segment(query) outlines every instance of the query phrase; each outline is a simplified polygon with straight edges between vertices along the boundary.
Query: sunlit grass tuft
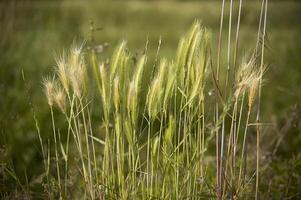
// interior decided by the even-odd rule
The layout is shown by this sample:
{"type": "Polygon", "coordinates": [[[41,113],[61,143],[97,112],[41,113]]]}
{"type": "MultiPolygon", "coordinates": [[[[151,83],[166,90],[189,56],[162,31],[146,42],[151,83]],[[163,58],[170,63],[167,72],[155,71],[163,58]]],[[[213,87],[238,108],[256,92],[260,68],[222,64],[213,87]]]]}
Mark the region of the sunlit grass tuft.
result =
{"type": "MultiPolygon", "coordinates": [[[[181,38],[174,58],[168,59],[159,54],[161,39],[159,43],[158,54],[153,62],[149,58],[146,52],[133,57],[127,46],[127,42],[123,41],[117,46],[109,61],[101,61],[93,49],[84,53],[85,43],[79,45],[73,44],[70,51],[57,58],[56,76],[52,79],[45,79],[44,84],[52,119],[55,152],[57,196],[69,198],[75,197],[70,191],[78,191],[82,198],[99,199],[198,199],[205,198],[230,199],[253,197],[258,198],[259,168],[260,147],[259,142],[260,137],[259,118],[262,78],[264,71],[264,43],[259,47],[259,36],[265,37],[267,1],[263,1],[262,5],[258,35],[255,51],[250,57],[239,62],[237,51],[239,36],[240,15],[238,15],[235,39],[235,51],[231,52],[232,6],[231,2],[228,34],[227,59],[226,66],[221,66],[221,47],[222,36],[220,33],[217,57],[211,52],[211,33],[199,21],[195,21],[188,32],[181,38]],[[57,125],[53,109],[54,104],[65,117],[67,140],[64,144],[60,138],[63,133],[57,125]],[[251,142],[248,138],[251,130],[255,131],[250,125],[253,120],[256,125],[256,154],[255,158],[247,147],[251,142]],[[147,63],[154,63],[151,75],[147,63]],[[253,110],[257,112],[255,120],[252,116],[253,110]],[[220,67],[224,67],[225,74],[221,74],[220,67]],[[95,113],[100,113],[100,118],[94,118],[95,113]],[[71,175],[75,170],[78,176],[71,175]],[[250,195],[254,187],[256,192],[250,195]],[[98,87],[94,90],[93,84],[98,87]],[[212,59],[217,58],[217,63],[212,59]]],[[[220,29],[223,29],[224,4],[222,4],[220,29]]],[[[50,164],[45,164],[46,172],[50,164]]],[[[51,184],[48,178],[46,183],[51,184]]]]}

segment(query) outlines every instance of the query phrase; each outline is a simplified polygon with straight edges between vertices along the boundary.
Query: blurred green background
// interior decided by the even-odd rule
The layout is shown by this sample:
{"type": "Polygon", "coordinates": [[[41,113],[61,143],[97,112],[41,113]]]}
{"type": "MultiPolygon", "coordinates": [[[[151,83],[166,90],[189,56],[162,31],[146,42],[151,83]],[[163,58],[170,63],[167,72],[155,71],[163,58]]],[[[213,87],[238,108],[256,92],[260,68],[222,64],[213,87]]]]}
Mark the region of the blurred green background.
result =
{"type": "MultiPolygon", "coordinates": [[[[188,29],[195,19],[200,19],[206,27],[212,31],[212,52],[216,54],[221,4],[222,1],[97,1],[64,1],[0,1],[0,131],[1,165],[10,165],[22,180],[25,176],[32,177],[42,166],[40,148],[34,118],[35,113],[42,134],[45,141],[51,129],[49,121],[49,111],[43,94],[41,81],[42,77],[52,72],[55,64],[54,55],[68,49],[74,40],[90,40],[90,20],[94,21],[95,27],[102,27],[101,31],[95,32],[95,41],[100,44],[109,43],[102,55],[104,59],[108,57],[114,48],[122,39],[127,39],[129,48],[135,54],[143,51],[147,40],[149,41],[148,52],[152,58],[156,53],[159,39],[162,39],[160,55],[171,58],[175,53],[179,39],[188,29]]],[[[285,119],[292,106],[300,102],[301,72],[301,3],[290,1],[274,1],[270,0],[268,11],[266,62],[269,66],[265,78],[265,84],[263,90],[263,122],[270,123],[275,115],[277,120],[285,119]]],[[[260,10],[260,1],[254,0],[244,1],[242,12],[239,54],[240,58],[250,55],[255,46],[260,10]]],[[[290,141],[283,145],[288,145],[286,152],[292,154],[298,151],[297,145],[300,144],[300,131],[293,132],[290,141]]],[[[223,42],[223,53],[226,49],[227,25],[229,4],[226,8],[225,27],[223,42]]],[[[238,1],[234,1],[235,11],[233,20],[236,25],[238,1]]]]}

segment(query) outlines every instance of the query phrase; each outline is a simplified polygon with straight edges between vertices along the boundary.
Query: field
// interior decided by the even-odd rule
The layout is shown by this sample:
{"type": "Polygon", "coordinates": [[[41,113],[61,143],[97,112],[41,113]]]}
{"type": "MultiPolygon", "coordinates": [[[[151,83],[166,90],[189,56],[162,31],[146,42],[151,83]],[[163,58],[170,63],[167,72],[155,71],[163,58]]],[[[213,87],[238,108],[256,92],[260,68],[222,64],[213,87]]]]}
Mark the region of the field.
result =
{"type": "MultiPolygon", "coordinates": [[[[174,59],[180,38],[188,32],[195,20],[200,20],[202,25],[208,29],[211,34],[211,47],[212,61],[217,59],[221,6],[221,1],[88,1],[16,1],[0,2],[1,17],[0,42],[0,103],[0,195],[4,198],[20,198],[20,196],[43,197],[43,188],[40,179],[45,171],[38,130],[40,130],[42,140],[47,149],[48,140],[52,147],[50,151],[54,152],[52,126],[49,107],[43,91],[43,78],[55,73],[56,62],[55,57],[69,51],[70,47],[74,42],[86,41],[87,50],[94,43],[99,49],[98,59],[104,62],[111,57],[115,48],[123,40],[127,40],[127,46],[134,59],[139,59],[146,51],[148,56],[147,72],[162,58],[169,60],[174,59]],[[95,28],[93,34],[94,40],[91,44],[91,25],[95,28]]],[[[300,125],[301,109],[300,104],[301,58],[301,41],[300,37],[301,3],[286,1],[272,1],[268,4],[265,50],[265,63],[267,67],[263,80],[261,103],[261,121],[263,125],[260,145],[262,150],[259,189],[260,195],[266,199],[300,199],[301,176],[300,149],[301,142],[300,125]]],[[[237,53],[238,61],[240,64],[245,56],[247,60],[255,49],[260,12],[261,1],[245,1],[242,8],[240,35],[240,41],[237,53]]],[[[229,11],[229,4],[227,0],[225,14],[221,55],[221,66],[227,66],[227,46],[229,11]]],[[[55,109],[56,126],[66,130],[66,119],[55,109]]],[[[232,46],[234,46],[238,5],[238,1],[234,1],[232,46]]],[[[102,113],[94,111],[91,115],[97,120],[101,119],[102,113]]],[[[214,89],[214,84],[208,84],[206,94],[214,89]]],[[[215,148],[207,150],[211,153],[209,159],[214,156],[215,148]]],[[[102,110],[102,105],[96,103],[95,110],[102,110]]],[[[250,143],[255,144],[255,131],[250,143]]],[[[252,186],[248,191],[253,195],[255,190],[252,186]]],[[[214,169],[208,180],[213,181],[214,169]]],[[[144,77],[146,82],[142,86],[146,88],[148,77],[144,77]]],[[[164,121],[168,124],[171,119],[167,117],[164,121]]],[[[226,74],[226,69],[222,68],[221,74],[226,74]]],[[[92,95],[91,99],[98,99],[97,95],[92,95]]],[[[93,90],[97,90],[97,86],[93,85],[93,90]]],[[[155,122],[154,129],[158,128],[155,122]]]]}

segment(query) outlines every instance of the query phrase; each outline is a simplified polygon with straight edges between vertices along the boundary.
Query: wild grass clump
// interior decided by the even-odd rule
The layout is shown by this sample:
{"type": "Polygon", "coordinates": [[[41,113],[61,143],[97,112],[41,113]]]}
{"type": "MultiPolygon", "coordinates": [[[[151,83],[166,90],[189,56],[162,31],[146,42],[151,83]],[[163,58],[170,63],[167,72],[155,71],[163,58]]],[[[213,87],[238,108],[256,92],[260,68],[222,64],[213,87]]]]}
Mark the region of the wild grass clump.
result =
{"type": "MultiPolygon", "coordinates": [[[[85,45],[73,45],[70,51],[57,59],[56,75],[44,80],[45,92],[50,107],[53,126],[55,165],[51,165],[51,154],[44,155],[47,181],[46,188],[50,183],[51,177],[55,177],[57,191],[48,193],[50,196],[67,198],[114,199],[190,199],[229,198],[233,199],[257,196],[259,173],[259,118],[253,118],[257,111],[261,90],[264,69],[263,60],[263,50],[258,54],[259,48],[247,59],[238,64],[237,55],[233,55],[238,70],[227,70],[224,83],[220,80],[219,65],[215,67],[211,50],[211,33],[197,20],[188,32],[180,41],[175,57],[170,60],[161,57],[159,64],[155,66],[153,76],[149,73],[147,54],[140,55],[135,62],[124,41],[116,48],[109,62],[98,61],[96,51],[85,52],[85,45]],[[57,107],[65,118],[65,129],[58,127],[53,107],[57,107]],[[257,132],[257,145],[252,145],[253,132],[257,132]],[[94,117],[94,113],[100,113],[100,118],[94,117]],[[93,84],[97,86],[96,95],[94,90],[93,84]]],[[[230,67],[233,61],[227,60],[230,67]]]]}

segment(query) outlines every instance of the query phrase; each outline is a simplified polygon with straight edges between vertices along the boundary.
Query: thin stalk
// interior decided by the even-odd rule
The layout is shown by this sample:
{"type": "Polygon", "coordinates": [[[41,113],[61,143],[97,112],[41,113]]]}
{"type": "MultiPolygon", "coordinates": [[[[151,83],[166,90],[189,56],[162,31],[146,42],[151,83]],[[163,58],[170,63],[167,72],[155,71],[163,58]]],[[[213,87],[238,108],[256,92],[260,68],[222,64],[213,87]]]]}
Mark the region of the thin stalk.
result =
{"type": "MultiPolygon", "coordinates": [[[[46,173],[47,171],[47,163],[46,156],[44,148],[42,139],[39,126],[38,123],[35,113],[34,111],[33,113],[33,119],[34,117],[35,124],[37,131],[39,140],[41,147],[42,154],[43,158],[43,162],[46,173]]],[[[47,180],[47,184],[49,184],[49,177],[48,175],[46,176],[47,180]]]]}
{"type": "Polygon", "coordinates": [[[72,100],[71,99],[69,93],[67,93],[68,99],[71,106],[70,109],[70,113],[68,117],[66,112],[64,113],[66,118],[68,122],[67,138],[66,145],[66,154],[65,175],[65,192],[67,198],[67,196],[68,176],[68,166],[69,150],[70,134],[72,127],[71,119],[73,115],[73,109],[75,97],[74,94],[72,100]]]}
{"type": "Polygon", "coordinates": [[[239,0],[239,9],[237,21],[237,25],[236,34],[235,42],[234,53],[233,64],[234,72],[236,68],[237,56],[237,52],[239,43],[239,39],[240,25],[241,16],[242,4],[242,0],[239,0]]]}
{"type": "Polygon", "coordinates": [[[53,107],[51,106],[50,105],[51,114],[52,124],[53,132],[55,147],[55,153],[56,163],[57,173],[58,183],[60,196],[61,198],[61,183],[60,174],[59,161],[58,156],[57,145],[56,130],[55,124],[53,111],[53,107]]]}
{"type": "MultiPolygon", "coordinates": [[[[217,62],[217,66],[216,79],[218,85],[219,83],[219,73],[220,69],[221,51],[222,36],[223,24],[224,14],[225,4],[225,0],[223,0],[222,3],[221,13],[220,22],[219,36],[218,43],[217,62]]],[[[219,144],[219,131],[217,127],[216,132],[216,159],[217,163],[216,168],[217,166],[216,176],[217,194],[218,199],[220,200],[222,199],[221,192],[221,177],[218,175],[220,174],[219,171],[221,171],[220,166],[221,168],[220,164],[219,151],[220,151],[219,144]]],[[[217,125],[219,113],[219,109],[218,100],[216,100],[215,111],[215,122],[217,125]]]]}
{"type": "MultiPolygon", "coordinates": [[[[222,199],[221,192],[221,185],[220,182],[221,184],[220,172],[219,174],[220,170],[220,150],[219,145],[220,147],[219,142],[220,144],[219,138],[219,134],[218,127],[216,127],[217,131],[216,129],[216,173],[217,189],[217,198],[220,200],[222,199]]],[[[214,122],[217,126],[218,122],[218,107],[216,106],[215,113],[214,122]]]]}
{"type": "Polygon", "coordinates": [[[243,109],[244,103],[245,93],[243,93],[240,107],[239,116],[237,128],[237,135],[236,139],[235,144],[237,147],[238,139],[238,135],[240,131],[240,128],[242,119],[243,109]]]}
{"type": "Polygon", "coordinates": [[[85,106],[83,105],[82,98],[79,99],[80,104],[82,117],[84,128],[85,137],[86,143],[86,147],[88,162],[88,170],[89,176],[90,194],[92,199],[94,199],[93,184],[92,175],[91,164],[90,151],[89,147],[88,130],[86,120],[85,110],[85,106]]]}
{"type": "MultiPolygon", "coordinates": [[[[94,170],[96,181],[97,186],[99,184],[98,177],[98,170],[96,156],[96,154],[94,142],[93,138],[91,142],[92,144],[93,159],[94,163],[94,170]]],[[[91,114],[89,110],[89,109],[87,110],[88,114],[88,123],[89,121],[90,134],[91,138],[95,137],[93,135],[92,127],[91,114]]]]}
{"type": "Polygon", "coordinates": [[[262,0],[260,13],[260,17],[258,27],[257,38],[256,42],[255,55],[257,55],[257,52],[259,47],[260,37],[262,24],[263,12],[264,8],[264,4],[265,0],[262,0]]]}
{"type": "MultiPolygon", "coordinates": [[[[225,97],[227,97],[227,90],[229,82],[230,72],[230,64],[231,46],[231,40],[232,22],[233,4],[233,0],[230,0],[229,17],[228,32],[228,36],[227,53],[227,69],[225,87],[225,97]]],[[[220,173],[220,177],[222,177],[223,161],[224,144],[225,136],[225,120],[226,114],[223,118],[222,125],[222,130],[221,147],[221,155],[220,173]]],[[[222,186],[223,185],[223,181],[221,181],[222,186]]],[[[223,195],[223,192],[222,193],[223,195]]]]}
{"type": "MultiPolygon", "coordinates": [[[[231,178],[231,187],[233,184],[233,182],[235,178],[235,143],[236,137],[235,133],[236,121],[236,116],[237,110],[238,98],[235,99],[233,110],[232,113],[231,121],[230,134],[228,144],[228,149],[227,153],[228,157],[229,160],[227,161],[231,162],[230,166],[231,178]]],[[[228,165],[226,165],[225,174],[227,174],[228,165]]]]}
{"type": "Polygon", "coordinates": [[[156,171],[157,169],[156,178],[156,184],[155,189],[156,187],[157,192],[160,191],[159,184],[158,185],[159,180],[158,176],[159,172],[160,158],[161,143],[163,131],[163,122],[165,118],[165,117],[164,113],[161,114],[160,123],[159,136],[158,147],[157,160],[156,171]]]}
{"type": "Polygon", "coordinates": [[[201,152],[200,152],[202,157],[201,160],[202,164],[201,165],[201,178],[204,178],[204,170],[203,172],[204,158],[205,142],[205,104],[203,99],[201,102],[201,114],[202,118],[201,135],[201,149],[200,147],[201,152]]]}
{"type": "Polygon", "coordinates": [[[262,38],[261,57],[260,72],[261,74],[259,82],[258,102],[258,103],[256,119],[256,135],[257,140],[256,143],[256,147],[257,151],[256,152],[256,184],[255,199],[257,200],[258,198],[258,194],[259,176],[259,165],[260,147],[260,128],[259,130],[260,114],[261,96],[262,80],[263,68],[264,62],[263,64],[264,58],[265,40],[266,31],[267,13],[268,0],[265,0],[264,22],[263,29],[262,38]]]}
{"type": "Polygon", "coordinates": [[[231,62],[230,64],[231,47],[231,39],[232,23],[233,6],[233,0],[230,0],[230,8],[229,13],[230,11],[229,19],[228,36],[227,54],[227,71],[226,76],[225,93],[225,97],[227,96],[226,93],[227,95],[227,90],[229,82],[230,72],[230,66],[231,62]]]}
{"type": "Polygon", "coordinates": [[[80,128],[80,121],[77,116],[79,112],[78,106],[76,101],[75,106],[76,114],[73,118],[73,121],[75,129],[75,135],[77,140],[79,153],[80,155],[82,165],[84,178],[85,182],[87,182],[87,178],[86,169],[84,161],[82,147],[81,142],[80,131],[79,126],[80,128]]]}
{"type": "Polygon", "coordinates": [[[219,76],[220,66],[221,55],[221,51],[222,35],[223,26],[224,12],[225,4],[225,0],[223,0],[222,3],[221,13],[220,22],[219,36],[218,43],[217,60],[217,70],[216,74],[217,78],[216,77],[218,83],[219,80],[219,76]]]}
{"type": "MultiPolygon", "coordinates": [[[[245,152],[246,154],[245,150],[246,140],[247,134],[249,123],[250,115],[251,111],[251,107],[249,107],[247,115],[246,124],[244,133],[243,142],[242,150],[241,159],[241,163],[239,175],[239,182],[240,184],[242,173],[242,169],[244,164],[242,163],[244,163],[243,160],[245,157],[245,152]]],[[[244,185],[245,178],[245,173],[243,176],[244,176],[242,181],[243,187],[244,185]]]]}
{"type": "Polygon", "coordinates": [[[225,192],[222,191],[223,185],[223,163],[224,155],[223,157],[224,152],[224,148],[225,132],[225,116],[223,116],[222,123],[221,131],[220,152],[220,161],[219,170],[220,186],[221,198],[223,197],[223,193],[225,192]]]}
{"type": "MultiPolygon", "coordinates": [[[[236,35],[235,44],[234,52],[233,67],[234,71],[236,70],[237,54],[238,47],[239,43],[239,38],[240,24],[241,14],[242,4],[242,0],[240,0],[239,3],[239,9],[237,23],[236,35]]],[[[235,164],[236,150],[237,144],[238,132],[236,132],[236,117],[237,111],[235,111],[235,124],[233,134],[233,163],[232,161],[233,173],[235,177],[235,164]]],[[[235,107],[237,107],[237,100],[236,98],[235,107]]],[[[240,119],[242,118],[239,118],[239,122],[240,124],[240,119]]]]}
{"type": "Polygon", "coordinates": [[[146,183],[147,189],[147,196],[152,194],[152,185],[150,186],[150,180],[149,180],[152,175],[151,173],[150,175],[150,161],[149,163],[150,155],[150,143],[151,137],[150,139],[151,131],[151,122],[149,121],[147,121],[148,123],[147,141],[147,162],[146,166],[147,165],[146,169],[147,173],[147,185],[146,183]],[[151,188],[150,193],[149,192],[149,187],[151,188]]]}

